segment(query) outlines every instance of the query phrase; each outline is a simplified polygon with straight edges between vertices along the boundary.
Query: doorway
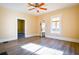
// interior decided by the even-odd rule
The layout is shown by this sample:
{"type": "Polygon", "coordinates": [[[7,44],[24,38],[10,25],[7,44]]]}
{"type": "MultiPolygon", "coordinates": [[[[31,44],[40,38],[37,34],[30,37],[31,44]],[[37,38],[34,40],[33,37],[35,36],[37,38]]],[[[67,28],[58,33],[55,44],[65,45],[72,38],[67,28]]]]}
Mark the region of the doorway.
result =
{"type": "Polygon", "coordinates": [[[25,38],[25,20],[19,19],[18,20],[18,39],[23,38],[25,38]]]}
{"type": "Polygon", "coordinates": [[[45,37],[45,28],[46,24],[44,20],[41,22],[41,37],[45,37]]]}

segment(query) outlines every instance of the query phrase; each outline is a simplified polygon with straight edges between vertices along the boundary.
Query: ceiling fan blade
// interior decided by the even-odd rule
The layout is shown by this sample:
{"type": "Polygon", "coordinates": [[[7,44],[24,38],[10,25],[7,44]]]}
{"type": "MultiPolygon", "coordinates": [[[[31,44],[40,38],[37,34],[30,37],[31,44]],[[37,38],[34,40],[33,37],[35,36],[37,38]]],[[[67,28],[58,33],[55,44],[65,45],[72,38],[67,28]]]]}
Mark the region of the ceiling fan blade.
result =
{"type": "Polygon", "coordinates": [[[28,9],[28,10],[32,10],[36,8],[30,8],[32,9],[28,9]]]}
{"type": "Polygon", "coordinates": [[[47,10],[47,8],[38,8],[42,10],[47,10]]]}
{"type": "Polygon", "coordinates": [[[34,4],[28,3],[28,5],[33,6],[34,6],[34,4]]]}
{"type": "Polygon", "coordinates": [[[39,6],[41,6],[45,5],[45,3],[40,3],[39,6]]]}

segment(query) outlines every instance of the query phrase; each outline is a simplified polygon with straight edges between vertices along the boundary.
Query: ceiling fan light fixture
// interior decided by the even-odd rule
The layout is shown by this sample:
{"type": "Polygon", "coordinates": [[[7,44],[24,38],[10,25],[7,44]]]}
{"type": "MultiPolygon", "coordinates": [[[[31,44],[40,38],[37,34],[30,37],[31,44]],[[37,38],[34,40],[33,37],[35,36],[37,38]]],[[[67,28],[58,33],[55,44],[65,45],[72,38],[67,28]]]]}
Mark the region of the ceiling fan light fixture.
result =
{"type": "Polygon", "coordinates": [[[33,7],[35,7],[27,10],[34,10],[35,9],[38,13],[39,11],[40,10],[47,10],[47,8],[43,8],[42,6],[46,4],[44,3],[35,3],[31,4],[33,3],[28,3],[28,5],[33,7]]]}

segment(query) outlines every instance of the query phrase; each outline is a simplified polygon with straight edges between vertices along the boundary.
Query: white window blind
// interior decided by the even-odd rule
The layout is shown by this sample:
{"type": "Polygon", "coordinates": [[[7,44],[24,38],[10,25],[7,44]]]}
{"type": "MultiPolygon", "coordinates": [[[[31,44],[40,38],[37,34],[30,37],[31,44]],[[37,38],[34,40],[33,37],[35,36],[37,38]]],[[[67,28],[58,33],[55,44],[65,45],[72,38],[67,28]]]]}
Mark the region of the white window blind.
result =
{"type": "Polygon", "coordinates": [[[52,17],[51,20],[51,33],[60,33],[61,31],[61,17],[59,16],[55,16],[57,17],[52,17]]]}

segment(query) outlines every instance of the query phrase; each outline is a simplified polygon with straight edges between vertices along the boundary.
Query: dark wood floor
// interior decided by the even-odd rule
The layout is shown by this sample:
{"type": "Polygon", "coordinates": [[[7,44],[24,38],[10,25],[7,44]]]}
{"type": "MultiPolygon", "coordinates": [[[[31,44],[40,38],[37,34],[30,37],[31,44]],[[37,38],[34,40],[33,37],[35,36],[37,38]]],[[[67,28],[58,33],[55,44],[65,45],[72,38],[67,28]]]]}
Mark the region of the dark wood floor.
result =
{"type": "Polygon", "coordinates": [[[30,38],[24,39],[14,40],[16,41],[11,41],[7,43],[2,44],[4,43],[0,43],[0,54],[1,52],[5,52],[5,50],[8,54],[9,55],[37,55],[35,53],[28,51],[20,47],[28,43],[33,43],[44,46],[50,48],[62,51],[64,52],[63,55],[79,55],[79,43],[69,42],[55,39],[45,38],[36,37],[32,37],[30,38]]]}

